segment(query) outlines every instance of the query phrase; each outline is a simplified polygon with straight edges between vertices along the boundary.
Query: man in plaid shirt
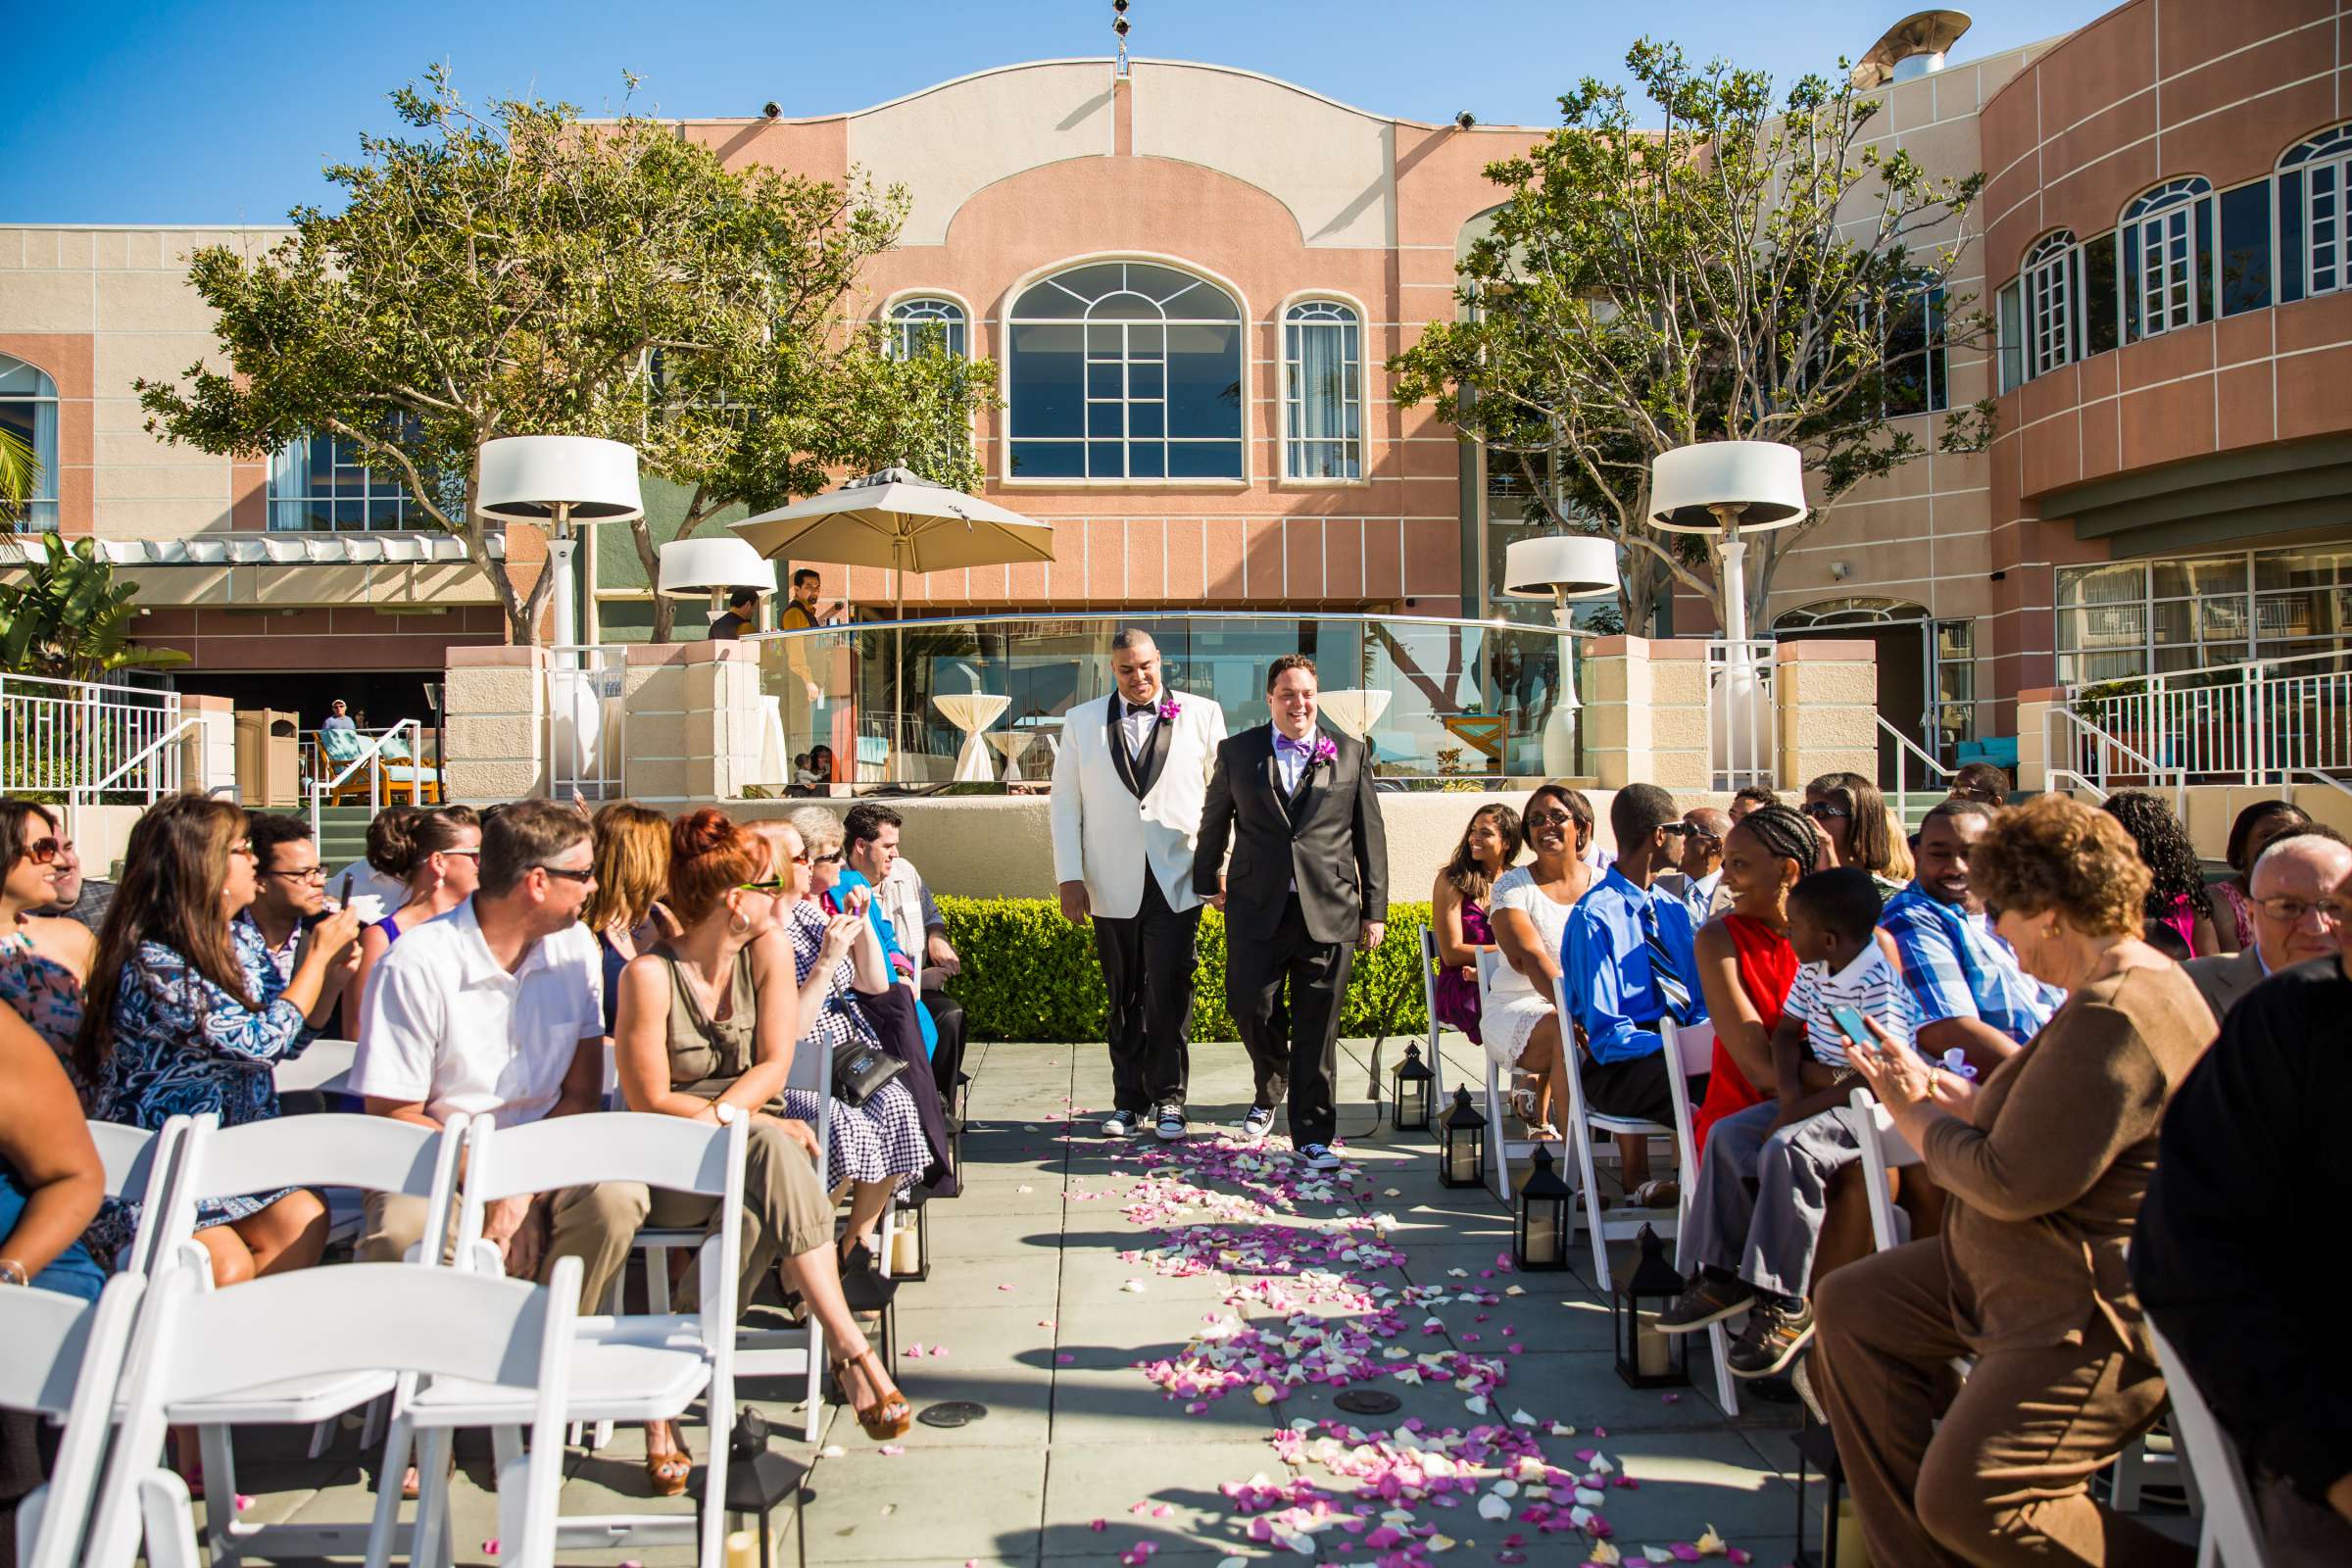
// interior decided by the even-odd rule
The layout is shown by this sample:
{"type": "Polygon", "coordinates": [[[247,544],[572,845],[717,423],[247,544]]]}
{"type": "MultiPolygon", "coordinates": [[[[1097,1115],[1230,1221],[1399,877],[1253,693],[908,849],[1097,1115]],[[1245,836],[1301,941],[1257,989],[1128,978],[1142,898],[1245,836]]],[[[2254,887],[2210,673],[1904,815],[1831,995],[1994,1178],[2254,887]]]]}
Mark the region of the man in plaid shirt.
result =
{"type": "Polygon", "coordinates": [[[1915,1011],[1917,1048],[1930,1057],[1942,1057],[1955,1047],[1980,1074],[1987,1072],[2042,1027],[2065,995],[2033,979],[2020,969],[2013,950],[1997,936],[1969,878],[1969,854],[1991,820],[1992,808],[1981,802],[1956,798],[1936,805],[1924,821],[1917,850],[1917,880],[1886,903],[1879,924],[1893,939],[1915,1011]]]}

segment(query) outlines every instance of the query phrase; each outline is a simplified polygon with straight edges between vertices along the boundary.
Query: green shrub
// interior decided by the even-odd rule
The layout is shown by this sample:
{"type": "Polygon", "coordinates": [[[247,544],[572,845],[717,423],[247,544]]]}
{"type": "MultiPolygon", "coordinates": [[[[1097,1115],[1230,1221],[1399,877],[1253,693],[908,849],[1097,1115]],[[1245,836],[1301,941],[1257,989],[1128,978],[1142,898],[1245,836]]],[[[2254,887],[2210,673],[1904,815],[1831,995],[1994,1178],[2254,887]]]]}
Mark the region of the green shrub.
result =
{"type": "MultiPolygon", "coordinates": [[[[952,943],[962,959],[963,970],[947,988],[964,1008],[970,1039],[1050,1042],[1099,1041],[1104,1037],[1105,995],[1092,930],[1066,921],[1053,900],[938,898],[952,943]]],[[[1427,903],[1392,904],[1384,941],[1374,953],[1357,955],[1343,1007],[1343,1036],[1416,1035],[1426,1031],[1418,931],[1431,917],[1427,903]]],[[[1212,909],[1202,912],[1192,1038],[1199,1041],[1232,1041],[1240,1038],[1225,1001],[1226,948],[1223,915],[1212,909]]]]}

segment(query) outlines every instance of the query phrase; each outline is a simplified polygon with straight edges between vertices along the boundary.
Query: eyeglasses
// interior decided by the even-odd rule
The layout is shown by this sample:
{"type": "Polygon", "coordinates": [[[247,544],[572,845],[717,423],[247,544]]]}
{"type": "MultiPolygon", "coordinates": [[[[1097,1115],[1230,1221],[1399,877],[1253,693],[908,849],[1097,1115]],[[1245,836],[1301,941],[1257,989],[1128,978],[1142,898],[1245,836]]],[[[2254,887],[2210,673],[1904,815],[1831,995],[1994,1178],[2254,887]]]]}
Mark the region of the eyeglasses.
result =
{"type": "MultiPolygon", "coordinates": [[[[775,895],[779,895],[786,891],[784,883],[778,877],[760,881],[737,884],[738,891],[753,891],[775,895]]],[[[799,857],[795,860],[805,860],[806,857],[799,857]]]]}
{"type": "Polygon", "coordinates": [[[1569,825],[1574,819],[1570,812],[1559,810],[1531,813],[1523,819],[1528,828],[1562,826],[1569,825]]]}
{"type": "Polygon", "coordinates": [[[296,870],[265,870],[264,875],[295,881],[323,885],[327,875],[325,868],[321,866],[315,866],[304,869],[296,870]]]}
{"type": "MultiPolygon", "coordinates": [[[[814,856],[811,863],[828,864],[840,862],[844,858],[844,851],[838,850],[814,856]]],[[[807,857],[800,857],[795,859],[800,860],[809,858],[807,857]]]]}
{"type": "Polygon", "coordinates": [[[233,856],[241,856],[251,858],[258,858],[257,853],[249,840],[242,840],[232,845],[229,853],[233,856]]]}
{"type": "Polygon", "coordinates": [[[444,855],[469,857],[478,860],[481,857],[483,852],[479,847],[472,848],[454,848],[433,852],[444,855]]]}
{"type": "Polygon", "coordinates": [[[2348,906],[2343,903],[2332,901],[2310,902],[2289,897],[2278,897],[2257,901],[2257,907],[2268,917],[2289,925],[2300,923],[2309,914],[2318,913],[2323,924],[2341,928],[2345,923],[2348,906]]]}
{"type": "Polygon", "coordinates": [[[47,837],[24,844],[21,857],[37,865],[46,865],[54,863],[63,847],[60,840],[54,837],[47,837]]]}
{"type": "Polygon", "coordinates": [[[542,864],[536,868],[551,876],[584,885],[594,882],[595,874],[592,868],[579,869],[565,868],[542,864]]]}
{"type": "Polygon", "coordinates": [[[1824,803],[1812,803],[1801,808],[1802,814],[1814,820],[1825,821],[1850,818],[1853,814],[1850,810],[1824,803]]]}

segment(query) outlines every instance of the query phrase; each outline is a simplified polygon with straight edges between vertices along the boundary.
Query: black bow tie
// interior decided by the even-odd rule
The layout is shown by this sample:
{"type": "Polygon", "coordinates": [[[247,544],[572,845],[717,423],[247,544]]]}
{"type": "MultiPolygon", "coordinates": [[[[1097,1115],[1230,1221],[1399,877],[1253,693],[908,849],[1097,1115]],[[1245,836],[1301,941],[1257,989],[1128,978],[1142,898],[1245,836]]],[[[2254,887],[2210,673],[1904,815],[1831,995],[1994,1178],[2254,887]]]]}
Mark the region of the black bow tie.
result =
{"type": "Polygon", "coordinates": [[[1150,715],[1156,715],[1159,705],[1155,702],[1140,703],[1128,702],[1124,704],[1125,716],[1150,715]]]}

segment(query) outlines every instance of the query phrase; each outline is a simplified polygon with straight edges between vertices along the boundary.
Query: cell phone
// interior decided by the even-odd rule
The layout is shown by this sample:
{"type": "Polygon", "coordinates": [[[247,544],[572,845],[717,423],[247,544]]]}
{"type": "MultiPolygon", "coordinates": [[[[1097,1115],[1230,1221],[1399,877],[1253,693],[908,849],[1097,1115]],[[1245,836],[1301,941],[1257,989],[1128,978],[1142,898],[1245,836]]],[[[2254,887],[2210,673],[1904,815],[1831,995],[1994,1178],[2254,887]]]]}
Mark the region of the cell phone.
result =
{"type": "Polygon", "coordinates": [[[343,907],[349,905],[355,880],[355,873],[347,871],[342,879],[338,895],[338,906],[343,907]]]}
{"type": "Polygon", "coordinates": [[[1868,1030],[1862,1014],[1853,1005],[1840,1004],[1831,1007],[1833,1019],[1849,1040],[1856,1044],[1867,1045],[1875,1043],[1875,1038],[1868,1030]]]}

